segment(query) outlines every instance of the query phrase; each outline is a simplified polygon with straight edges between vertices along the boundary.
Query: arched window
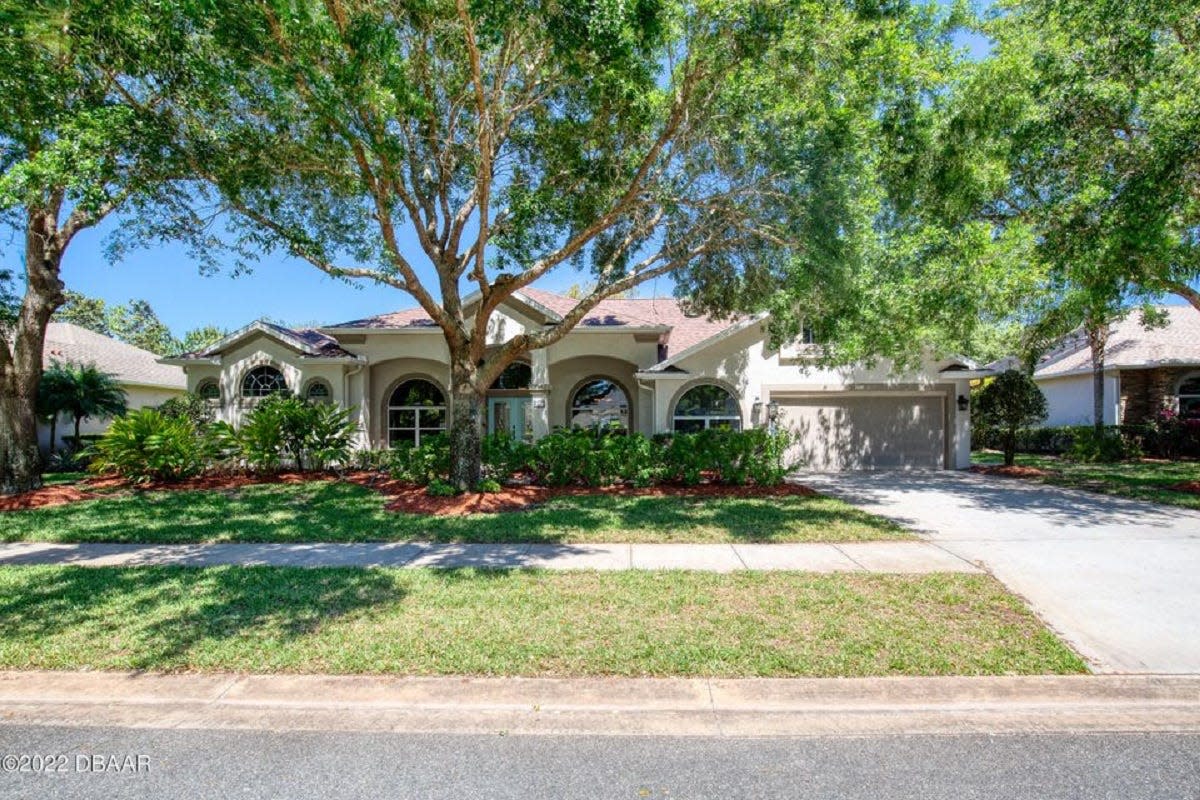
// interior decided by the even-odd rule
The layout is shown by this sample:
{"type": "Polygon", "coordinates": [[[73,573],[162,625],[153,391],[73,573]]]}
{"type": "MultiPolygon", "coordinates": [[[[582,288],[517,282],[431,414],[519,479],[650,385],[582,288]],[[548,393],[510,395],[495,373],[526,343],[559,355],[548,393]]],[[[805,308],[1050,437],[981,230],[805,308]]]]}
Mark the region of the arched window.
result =
{"type": "Polygon", "coordinates": [[[391,447],[403,444],[419,446],[423,438],[444,433],[446,426],[446,405],[444,395],[438,387],[426,380],[414,379],[403,382],[394,390],[389,399],[387,418],[388,430],[388,442],[391,447]]]}
{"type": "Polygon", "coordinates": [[[197,396],[206,401],[220,401],[220,389],[218,381],[213,378],[208,378],[201,381],[196,388],[196,392],[197,396]]]}
{"type": "Polygon", "coordinates": [[[1189,419],[1200,419],[1200,375],[1192,375],[1180,382],[1177,392],[1178,411],[1181,417],[1189,419]]]}
{"type": "Polygon", "coordinates": [[[270,366],[260,366],[253,369],[244,376],[242,383],[242,396],[249,398],[259,398],[288,390],[283,374],[277,369],[270,366]]]}
{"type": "Polygon", "coordinates": [[[736,398],[721,386],[705,384],[690,388],[677,402],[673,415],[673,431],[683,433],[694,432],[710,428],[726,428],[739,431],[741,427],[741,410],[736,398]]]}
{"type": "Polygon", "coordinates": [[[587,428],[603,428],[607,430],[629,430],[629,401],[625,391],[614,381],[600,378],[589,381],[577,390],[571,401],[570,425],[574,427],[587,428]]]}
{"type": "Polygon", "coordinates": [[[512,362],[501,374],[490,387],[494,390],[521,390],[530,388],[532,376],[531,366],[523,362],[512,362]]]}
{"type": "Polygon", "coordinates": [[[314,403],[327,403],[331,402],[332,396],[331,388],[326,381],[319,379],[314,379],[307,384],[304,396],[307,401],[314,403]]]}

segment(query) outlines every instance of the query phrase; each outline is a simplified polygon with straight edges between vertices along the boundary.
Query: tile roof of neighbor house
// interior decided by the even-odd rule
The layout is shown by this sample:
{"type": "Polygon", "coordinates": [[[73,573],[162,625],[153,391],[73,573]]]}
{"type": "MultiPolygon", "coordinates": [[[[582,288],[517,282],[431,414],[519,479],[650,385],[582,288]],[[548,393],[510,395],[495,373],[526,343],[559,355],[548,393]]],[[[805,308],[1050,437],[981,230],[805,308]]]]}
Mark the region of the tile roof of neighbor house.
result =
{"type": "Polygon", "coordinates": [[[52,322],[48,325],[42,361],[47,367],[54,361],[96,365],[102,371],[113,374],[123,384],[163,387],[185,390],[186,378],[182,368],[158,363],[159,356],[155,354],[71,323],[52,322]]]}
{"type": "MultiPolygon", "coordinates": [[[[665,327],[670,329],[669,344],[671,353],[678,353],[734,325],[738,320],[711,320],[706,317],[686,314],[679,301],[673,298],[610,298],[600,302],[579,324],[578,328],[601,327],[605,328],[622,327],[640,328],[651,327],[665,327]]],[[[436,325],[422,309],[417,308],[383,314],[330,326],[337,328],[394,329],[432,327],[436,325]]],[[[520,293],[562,317],[575,307],[577,301],[571,297],[540,289],[525,287],[520,293]]]]}
{"type": "MultiPolygon", "coordinates": [[[[1122,369],[1174,366],[1200,365],[1200,312],[1190,306],[1163,306],[1159,309],[1167,313],[1169,324],[1164,327],[1147,330],[1142,327],[1140,314],[1134,313],[1111,327],[1105,358],[1106,367],[1122,369]]],[[[1034,373],[1035,378],[1047,378],[1091,372],[1091,356],[1086,340],[1081,334],[1077,333],[1064,338],[1058,347],[1042,358],[1034,373]]]]}

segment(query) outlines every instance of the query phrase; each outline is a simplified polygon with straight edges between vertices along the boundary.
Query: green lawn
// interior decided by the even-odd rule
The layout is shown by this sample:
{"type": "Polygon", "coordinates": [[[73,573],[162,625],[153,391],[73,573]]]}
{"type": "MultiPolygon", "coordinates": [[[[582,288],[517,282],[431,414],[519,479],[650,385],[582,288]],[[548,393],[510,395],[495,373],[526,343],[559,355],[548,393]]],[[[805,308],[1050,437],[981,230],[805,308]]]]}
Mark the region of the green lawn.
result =
{"type": "Polygon", "coordinates": [[[84,472],[49,472],[42,475],[43,484],[49,486],[75,483],[89,476],[84,472]]]}
{"type": "MultiPolygon", "coordinates": [[[[1053,456],[1017,454],[1016,465],[1035,467],[1049,471],[1050,475],[1040,480],[1053,484],[1196,509],[1200,509],[1200,495],[1172,491],[1168,487],[1179,482],[1200,480],[1200,461],[1174,461],[1142,460],[1102,464],[1077,463],[1053,456]]],[[[972,460],[974,464],[994,465],[1003,463],[1003,455],[992,450],[972,453],[972,460]]]]}
{"type": "Polygon", "coordinates": [[[992,577],[984,575],[819,575],[808,573],[597,572],[256,568],[176,568],[0,567],[0,668],[424,674],[694,676],[827,676],[1080,673],[1085,665],[992,577]]]}
{"type": "Polygon", "coordinates": [[[302,484],[267,484],[220,491],[138,492],[29,511],[0,513],[0,541],[115,542],[221,542],[386,541],[416,539],[449,542],[775,542],[897,540],[913,536],[894,523],[826,497],[719,498],[647,497],[607,495],[561,497],[529,511],[456,517],[438,517],[393,513],[384,509],[386,499],[378,493],[352,483],[315,481],[302,484]]]}

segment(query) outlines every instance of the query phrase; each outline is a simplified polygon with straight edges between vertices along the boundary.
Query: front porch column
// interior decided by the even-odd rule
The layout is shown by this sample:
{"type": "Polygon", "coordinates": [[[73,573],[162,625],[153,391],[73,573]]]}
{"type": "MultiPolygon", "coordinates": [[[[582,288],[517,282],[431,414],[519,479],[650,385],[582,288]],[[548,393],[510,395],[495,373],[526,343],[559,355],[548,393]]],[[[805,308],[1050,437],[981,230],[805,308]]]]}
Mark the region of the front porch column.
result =
{"type": "Polygon", "coordinates": [[[531,377],[530,388],[532,423],[532,435],[535,440],[543,437],[550,432],[549,419],[549,408],[551,389],[549,380],[548,363],[548,356],[545,347],[530,351],[530,357],[531,377]]]}

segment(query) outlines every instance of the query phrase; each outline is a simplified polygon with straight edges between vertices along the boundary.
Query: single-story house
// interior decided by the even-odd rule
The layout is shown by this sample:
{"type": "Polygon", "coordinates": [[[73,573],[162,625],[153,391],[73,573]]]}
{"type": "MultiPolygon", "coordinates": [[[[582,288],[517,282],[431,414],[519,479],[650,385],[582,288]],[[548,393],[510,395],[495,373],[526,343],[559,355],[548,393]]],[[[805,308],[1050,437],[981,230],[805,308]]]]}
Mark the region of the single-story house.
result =
{"type": "MultiPolygon", "coordinates": [[[[43,367],[48,367],[54,362],[84,364],[95,364],[98,369],[114,375],[125,391],[129,410],[157,406],[171,398],[183,395],[187,389],[187,380],[181,367],[160,363],[158,355],[71,323],[52,322],[48,325],[43,352],[43,367]]],[[[81,425],[82,435],[102,433],[108,426],[111,420],[88,418],[81,425]]],[[[64,438],[73,434],[73,422],[66,414],[58,420],[56,434],[60,448],[64,438]]],[[[46,454],[50,448],[50,425],[44,422],[39,424],[39,445],[46,454]]]]}
{"type": "MultiPolygon", "coordinates": [[[[724,426],[739,428],[776,424],[795,429],[798,438],[792,456],[813,469],[898,468],[963,468],[969,465],[969,380],[979,374],[964,359],[931,360],[918,370],[896,376],[885,364],[860,368],[829,369],[816,364],[817,345],[801,344],[773,350],[768,343],[763,316],[721,322],[688,313],[675,299],[607,299],[561,340],[510,366],[487,394],[486,428],[533,440],[559,427],[607,424],[646,434],[724,426]]],[[[260,397],[282,390],[356,409],[362,447],[385,448],[446,430],[450,358],[441,331],[421,309],[411,309],[300,331],[259,320],[203,350],[163,361],[185,369],[188,389],[213,402],[220,417],[236,425],[260,397]]],[[[514,294],[495,314],[489,329],[490,343],[497,346],[520,332],[556,324],[575,306],[572,298],[528,287],[514,294]]]]}
{"type": "MultiPolygon", "coordinates": [[[[1138,313],[1112,325],[1107,343],[1104,372],[1104,424],[1139,424],[1149,421],[1165,407],[1188,417],[1200,418],[1200,312],[1190,306],[1161,306],[1170,322],[1164,328],[1143,329],[1138,313]]],[[[1033,377],[1047,398],[1049,415],[1044,424],[1048,426],[1090,424],[1093,418],[1093,374],[1090,350],[1085,336],[1078,332],[1064,338],[1038,362],[1033,377]]]]}

